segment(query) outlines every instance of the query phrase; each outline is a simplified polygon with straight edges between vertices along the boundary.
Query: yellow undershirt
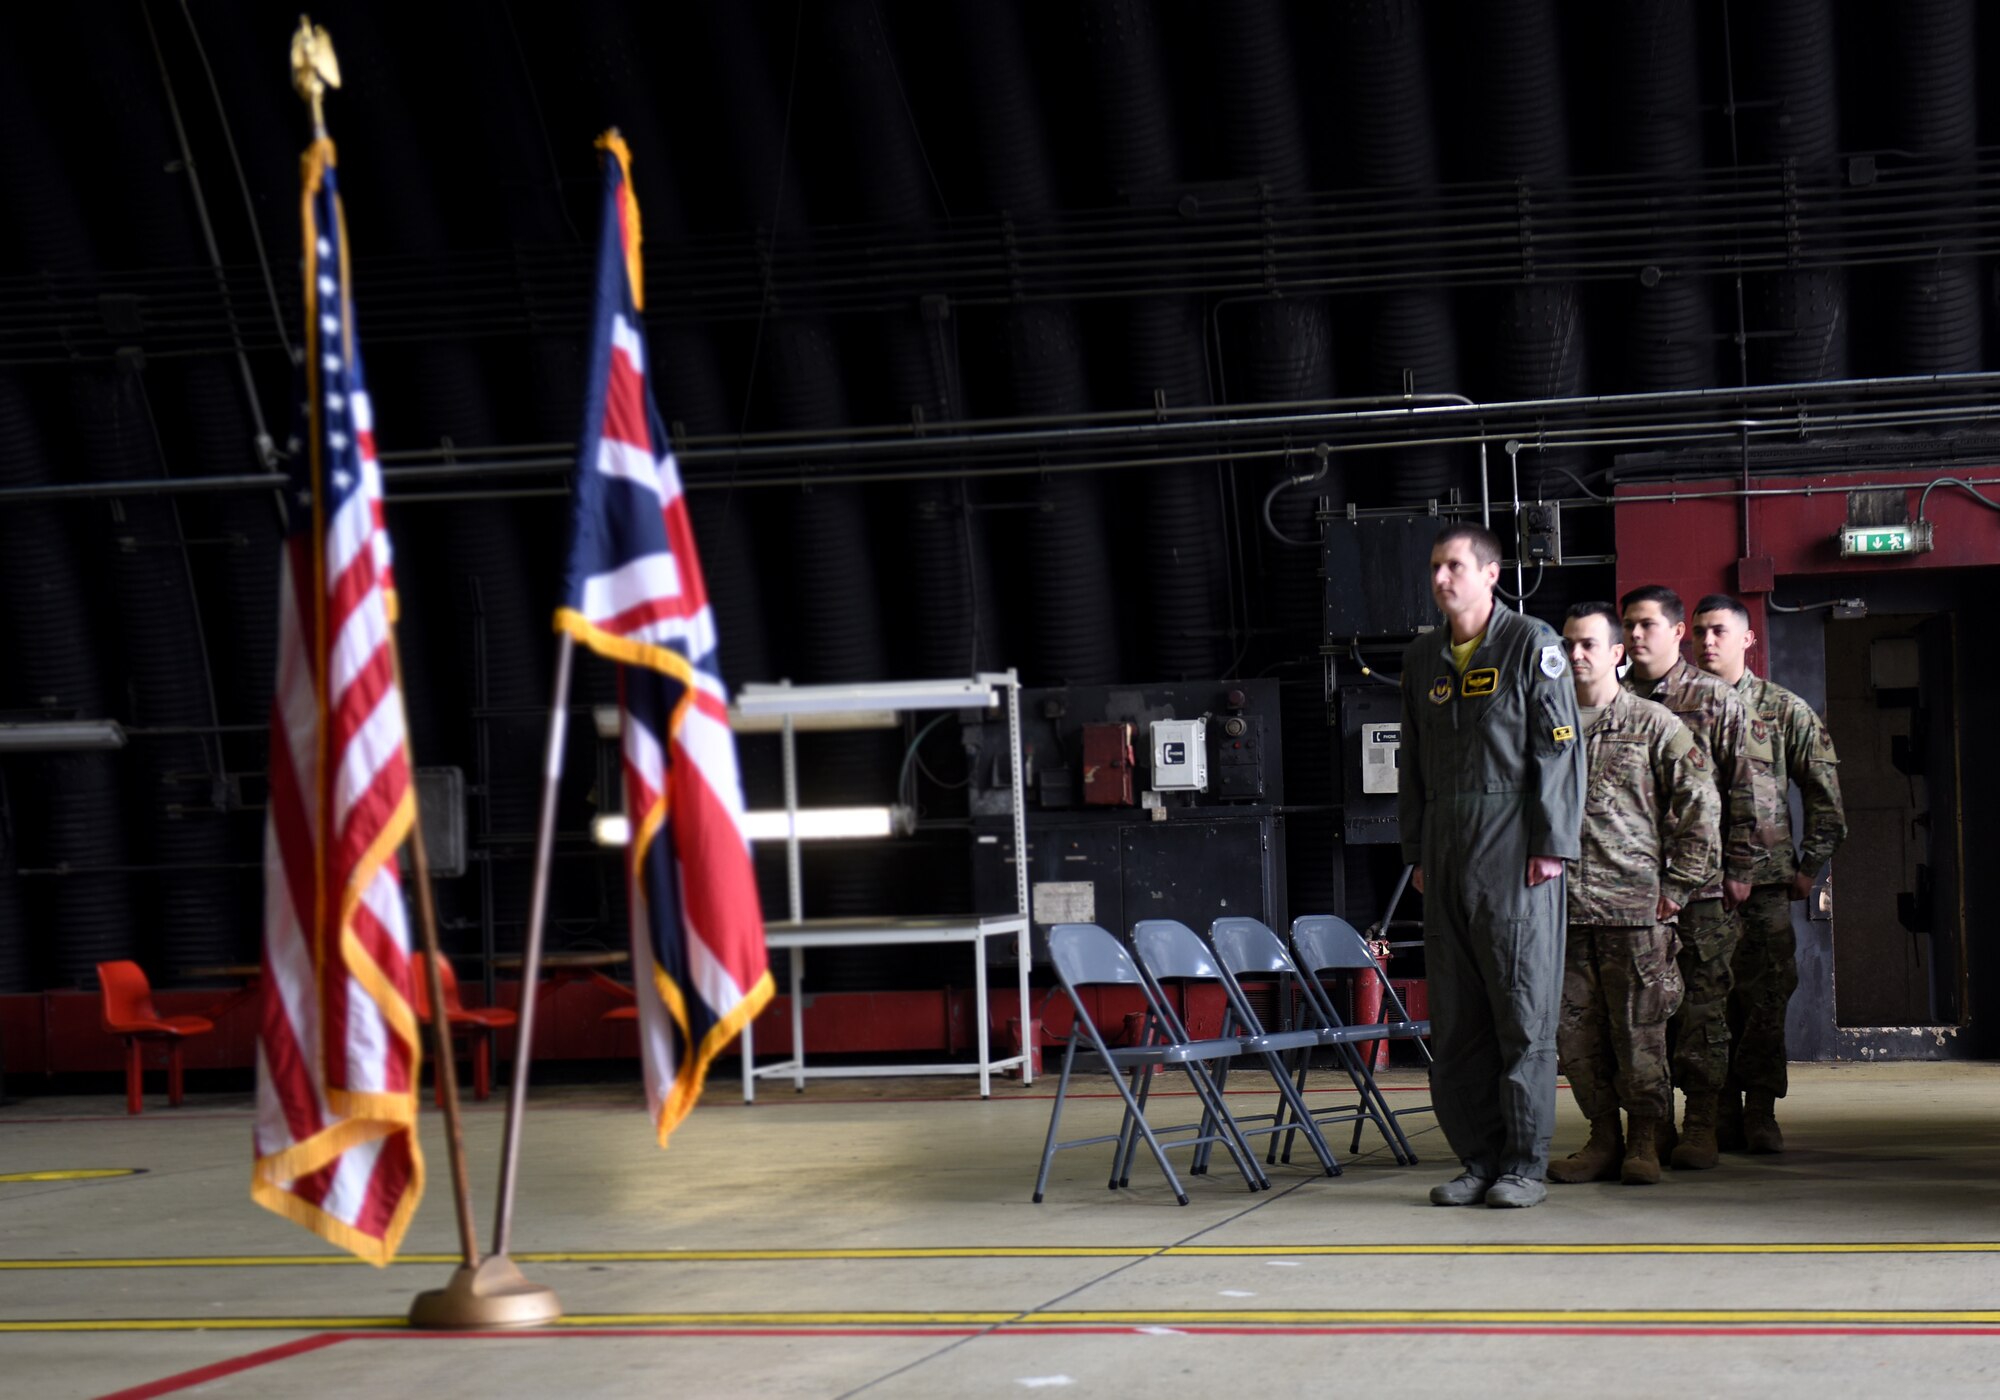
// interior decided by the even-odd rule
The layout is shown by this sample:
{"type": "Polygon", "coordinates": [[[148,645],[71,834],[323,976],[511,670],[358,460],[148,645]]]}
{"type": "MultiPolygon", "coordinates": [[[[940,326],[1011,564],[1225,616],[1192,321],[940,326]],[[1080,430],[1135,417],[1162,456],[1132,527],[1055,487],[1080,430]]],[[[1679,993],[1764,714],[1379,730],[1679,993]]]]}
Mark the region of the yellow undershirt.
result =
{"type": "Polygon", "coordinates": [[[1486,633],[1482,631],[1479,635],[1463,643],[1455,643],[1450,646],[1451,655],[1456,671],[1463,674],[1471,658],[1484,641],[1486,633]]]}

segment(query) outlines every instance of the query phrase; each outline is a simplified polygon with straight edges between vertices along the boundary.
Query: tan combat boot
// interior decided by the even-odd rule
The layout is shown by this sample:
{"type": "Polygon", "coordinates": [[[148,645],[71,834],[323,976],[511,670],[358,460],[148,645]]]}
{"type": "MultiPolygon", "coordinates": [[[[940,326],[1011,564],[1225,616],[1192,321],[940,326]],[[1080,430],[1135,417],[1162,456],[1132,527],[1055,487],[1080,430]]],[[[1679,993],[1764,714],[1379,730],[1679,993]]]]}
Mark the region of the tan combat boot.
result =
{"type": "Polygon", "coordinates": [[[1656,1138],[1657,1156],[1664,1163],[1670,1158],[1678,1143],[1678,1136],[1675,1125],[1673,1096],[1670,1090],[1665,1115],[1657,1120],[1656,1138]]]}
{"type": "Polygon", "coordinates": [[[1620,1180],[1626,1184],[1657,1184],[1661,1178],[1661,1170],[1657,1149],[1659,1120],[1656,1116],[1630,1115],[1620,1180]]]}
{"type": "Polygon", "coordinates": [[[1725,1089],[1720,1098],[1717,1125],[1717,1146],[1720,1151],[1741,1152],[1746,1150],[1743,1099],[1741,1090],[1725,1089]]]}
{"type": "Polygon", "coordinates": [[[1716,1094],[1697,1091],[1688,1091],[1686,1098],[1686,1111],[1678,1143],[1670,1155],[1671,1165],[1677,1169],[1709,1170],[1717,1165],[1716,1122],[1718,1104],[1716,1094]]]}
{"type": "Polygon", "coordinates": [[[1549,1181],[1568,1184],[1617,1179],[1622,1153],[1618,1113],[1614,1112],[1592,1120],[1590,1137],[1584,1147],[1574,1154],[1550,1165],[1546,1174],[1549,1181]]]}
{"type": "Polygon", "coordinates": [[[1743,1116],[1743,1126],[1746,1150],[1754,1154],[1774,1154],[1784,1152],[1784,1143],[1781,1131],[1775,1120],[1775,1096],[1761,1091],[1752,1090],[1747,1093],[1743,1116]]]}

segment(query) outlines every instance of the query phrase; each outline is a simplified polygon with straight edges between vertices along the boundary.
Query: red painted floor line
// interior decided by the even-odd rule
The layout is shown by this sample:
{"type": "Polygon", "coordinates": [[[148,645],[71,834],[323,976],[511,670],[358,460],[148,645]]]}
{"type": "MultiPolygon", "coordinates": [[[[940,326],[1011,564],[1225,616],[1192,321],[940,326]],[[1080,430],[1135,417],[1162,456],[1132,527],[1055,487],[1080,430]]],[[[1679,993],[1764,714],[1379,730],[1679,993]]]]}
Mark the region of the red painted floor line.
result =
{"type": "Polygon", "coordinates": [[[327,1333],[298,1339],[239,1357],[209,1365],[103,1396],[98,1400],[147,1400],[335,1345],[357,1334],[327,1333]]]}
{"type": "MultiPolygon", "coordinates": [[[[685,1329],[601,1329],[568,1331],[330,1332],[289,1342],[98,1397],[102,1400],[150,1400],[346,1342],[394,1340],[445,1341],[471,1340],[550,1341],[597,1338],[674,1337],[820,1337],[825,1328],[689,1328],[685,1329]]],[[[864,1337],[912,1337],[977,1336],[984,1328],[915,1328],[841,1329],[842,1335],[864,1337]]]]}
{"type": "Polygon", "coordinates": [[[1165,1333],[1226,1337],[1431,1336],[1589,1338],[1730,1338],[2000,1337],[2000,1325],[1930,1326],[1802,1325],[1695,1326],[1395,1324],[1367,1325],[1261,1325],[1191,1324],[1170,1326],[1001,1324],[989,1327],[850,1328],[833,1326],[801,1327],[712,1327],[434,1332],[331,1332],[297,1340],[106,1395],[98,1400],[149,1400],[342,1343],[356,1341],[495,1341],[540,1342],[619,1338],[823,1338],[829,1336],[892,1338],[1063,1336],[1141,1337],[1165,1333]]]}

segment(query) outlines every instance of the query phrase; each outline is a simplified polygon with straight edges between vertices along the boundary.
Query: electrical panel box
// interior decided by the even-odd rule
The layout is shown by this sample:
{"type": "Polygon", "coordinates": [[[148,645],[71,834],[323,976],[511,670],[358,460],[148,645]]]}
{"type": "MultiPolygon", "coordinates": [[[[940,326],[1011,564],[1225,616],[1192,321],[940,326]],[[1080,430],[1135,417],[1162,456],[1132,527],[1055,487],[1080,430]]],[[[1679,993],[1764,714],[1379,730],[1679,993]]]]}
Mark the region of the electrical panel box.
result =
{"type": "Polygon", "coordinates": [[[1364,723],[1362,730],[1362,792],[1368,794],[1395,794],[1399,789],[1401,723],[1364,723]]]}
{"type": "Polygon", "coordinates": [[[1440,520],[1424,513],[1405,516],[1349,520],[1341,516],[1327,519],[1322,550],[1325,636],[1336,639],[1408,636],[1439,621],[1431,591],[1429,559],[1440,520]]]}
{"type": "Polygon", "coordinates": [[[1399,691],[1386,685],[1344,687],[1339,693],[1339,715],[1342,740],[1342,834],[1349,846],[1390,844],[1400,840],[1397,818],[1402,717],[1399,691]]]}
{"type": "Polygon", "coordinates": [[[1214,793],[1219,799],[1255,800],[1265,797],[1263,720],[1260,716],[1232,714],[1223,717],[1210,731],[1214,746],[1214,793]]]}
{"type": "MultiPolygon", "coordinates": [[[[1045,960],[1047,932],[1055,922],[1090,922],[1123,932],[1140,919],[1170,917],[1201,929],[1220,916],[1247,915],[1279,928],[1287,923],[1284,820],[1258,807],[1174,808],[1167,821],[1141,820],[1137,809],[1037,814],[1030,827],[1028,860],[1035,957],[1045,960]]],[[[973,875],[975,908],[1000,908],[1013,896],[1015,876],[1011,824],[984,818],[977,824],[973,875]]]]}
{"type": "Polygon", "coordinates": [[[463,770],[456,767],[427,767],[416,770],[418,806],[431,876],[435,878],[456,878],[464,875],[467,869],[466,802],[463,770]]]}
{"type": "Polygon", "coordinates": [[[1151,787],[1154,791],[1206,792],[1208,786],[1208,757],[1205,719],[1187,719],[1153,720],[1150,727],[1151,787]]]}
{"type": "Polygon", "coordinates": [[[1519,544],[1519,558],[1525,562],[1559,566],[1563,562],[1560,532],[1560,508],[1557,502],[1522,504],[1518,514],[1519,544]]]}
{"type": "MultiPolygon", "coordinates": [[[[1048,814],[1063,811],[1086,813],[1109,820],[1157,822],[1162,796],[1159,784],[1151,783],[1154,723],[1204,721],[1205,788],[1181,787],[1177,803],[1283,806],[1287,788],[1277,681],[1255,679],[1137,686],[1089,686],[1024,689],[1022,696],[1022,769],[1031,813],[1048,814]],[[1132,774],[1127,798],[1125,773],[1132,774]]],[[[970,816],[1005,816],[1011,811],[1006,737],[1001,719],[988,712],[964,728],[970,816]]]]}
{"type": "MultiPolygon", "coordinates": [[[[1057,922],[1093,922],[1123,932],[1137,919],[1166,916],[1201,927],[1218,916],[1245,913],[1280,928],[1286,924],[1287,780],[1279,683],[1272,679],[1234,679],[1025,689],[1021,698],[1021,763],[1029,800],[1027,865],[1037,958],[1045,960],[1047,929],[1057,922]]],[[[963,790],[974,833],[972,907],[981,911],[1013,908],[1015,872],[1008,739],[1004,715],[992,711],[961,717],[967,784],[963,790]]],[[[1009,951],[995,947],[993,963],[1006,964],[1009,951]]],[[[1336,816],[1321,817],[1331,838],[1336,816]]]]}
{"type": "Polygon", "coordinates": [[[1083,784],[1082,800],[1085,806],[1132,806],[1134,801],[1133,773],[1135,766],[1132,726],[1128,723],[1087,723],[1082,726],[1083,784]]]}

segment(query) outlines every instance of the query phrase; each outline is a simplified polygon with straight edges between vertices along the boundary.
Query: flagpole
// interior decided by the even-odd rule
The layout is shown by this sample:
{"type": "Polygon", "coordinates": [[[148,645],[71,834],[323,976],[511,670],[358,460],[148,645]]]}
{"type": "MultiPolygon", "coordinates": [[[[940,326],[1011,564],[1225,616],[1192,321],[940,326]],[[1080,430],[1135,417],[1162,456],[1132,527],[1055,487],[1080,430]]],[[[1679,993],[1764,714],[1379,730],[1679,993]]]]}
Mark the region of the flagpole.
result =
{"type": "Polygon", "coordinates": [[[504,1132],[492,1256],[505,1259],[509,1250],[522,1118],[524,1113],[537,987],[541,961],[546,905],[551,870],[559,788],[563,770],[574,642],[569,633],[559,633],[553,701],[551,705],[542,794],[525,945],[519,1031],[504,1132]]]}
{"type": "MultiPolygon", "coordinates": [[[[442,955],[420,809],[411,825],[409,844],[418,899],[420,927],[425,948],[424,973],[433,1034],[434,1073],[441,1097],[464,1269],[476,1269],[480,1262],[462,1128],[462,1118],[449,1021],[445,1011],[440,962],[442,955]]],[[[399,698],[404,696],[400,649],[392,626],[389,644],[399,698]]],[[[404,731],[410,735],[405,698],[404,731]]],[[[411,757],[415,792],[413,751],[406,748],[411,757]]],[[[412,1093],[420,1093],[419,1086],[412,1085],[412,1093]]]]}
{"type": "MultiPolygon", "coordinates": [[[[504,1278],[495,1278],[480,1262],[463,1139],[462,1120],[440,971],[442,954],[420,815],[413,813],[408,842],[417,892],[425,977],[433,1031],[436,1079],[442,1104],[463,1263],[445,1289],[420,1294],[411,1307],[411,1322],[424,1327],[524,1325],[546,1319],[543,1311],[508,1306],[504,1278]]],[[[326,31],[302,16],[290,48],[293,85],[310,110],[316,142],[328,140],[322,105],[327,88],[341,86],[339,65],[326,31]]],[[[402,672],[392,617],[388,642],[399,705],[404,705],[403,730],[414,792],[414,764],[408,742],[411,733],[403,695],[402,672]]]]}
{"type": "MultiPolygon", "coordinates": [[[[408,839],[419,908],[419,923],[425,951],[424,966],[433,1030],[435,1073],[442,1103],[461,1250],[468,1270],[479,1263],[477,1233],[473,1214],[449,1026],[444,1014],[439,961],[441,954],[427,852],[415,796],[414,765],[399,649],[391,615],[388,645],[405,739],[405,756],[411,767],[413,817],[408,839]]],[[[293,85],[310,109],[315,141],[328,140],[323,111],[324,91],[341,83],[337,59],[325,29],[313,26],[303,16],[290,48],[293,85]]],[[[315,480],[312,487],[317,493],[324,484],[315,480]]],[[[420,1091],[412,1085],[413,1098],[420,1091]]]]}
{"type": "MultiPolygon", "coordinates": [[[[573,643],[566,634],[559,641],[555,700],[552,708],[542,807],[522,978],[515,1055],[506,1119],[500,1192],[494,1248],[482,1261],[477,1255],[468,1205],[460,1212],[467,1259],[444,1289],[421,1293],[408,1314],[413,1326],[430,1329],[473,1329],[539,1326],[561,1318],[562,1306],[554,1290],[526,1279],[507,1254],[515,1161],[530,1062],[541,949],[541,934],[552,853],[557,794],[561,774],[573,643]]],[[[427,931],[432,917],[428,884],[424,884],[422,898],[427,931]]],[[[463,1157],[455,1157],[454,1165],[462,1181],[463,1157]]],[[[433,1019],[442,1034],[448,1035],[441,1015],[433,1019]]],[[[433,997],[438,996],[433,966],[433,997]]]]}

